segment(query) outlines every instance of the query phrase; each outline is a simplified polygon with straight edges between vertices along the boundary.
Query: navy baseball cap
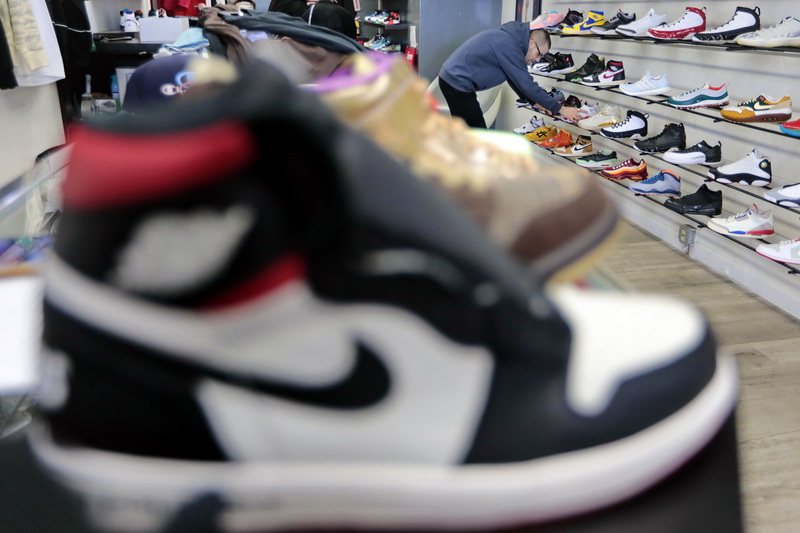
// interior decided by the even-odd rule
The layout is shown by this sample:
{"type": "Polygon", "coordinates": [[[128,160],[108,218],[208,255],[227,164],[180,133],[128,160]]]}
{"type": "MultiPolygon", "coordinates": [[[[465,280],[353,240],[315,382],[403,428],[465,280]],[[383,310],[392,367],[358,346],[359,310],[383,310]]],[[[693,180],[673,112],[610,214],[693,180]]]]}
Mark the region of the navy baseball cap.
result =
{"type": "Polygon", "coordinates": [[[137,112],[153,106],[167,103],[185,93],[194,79],[194,72],[189,69],[190,62],[195,59],[203,59],[194,54],[177,54],[152,59],[135,70],[128,81],[126,88],[122,109],[129,112],[137,112]]]}

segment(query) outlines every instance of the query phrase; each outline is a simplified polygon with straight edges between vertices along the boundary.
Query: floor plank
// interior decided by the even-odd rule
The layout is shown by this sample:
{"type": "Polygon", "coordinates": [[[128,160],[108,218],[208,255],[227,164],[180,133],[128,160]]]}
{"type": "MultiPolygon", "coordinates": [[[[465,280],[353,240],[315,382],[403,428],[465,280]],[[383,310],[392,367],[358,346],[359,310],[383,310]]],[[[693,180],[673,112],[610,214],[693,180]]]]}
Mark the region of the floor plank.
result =
{"type": "Polygon", "coordinates": [[[709,270],[686,255],[635,227],[629,225],[622,241],[597,270],[615,285],[625,290],[670,294],[689,300],[705,312],[722,350],[735,354],[739,365],[741,385],[737,419],[744,517],[748,533],[792,533],[800,530],[800,396],[800,322],[729,280],[709,270]]]}

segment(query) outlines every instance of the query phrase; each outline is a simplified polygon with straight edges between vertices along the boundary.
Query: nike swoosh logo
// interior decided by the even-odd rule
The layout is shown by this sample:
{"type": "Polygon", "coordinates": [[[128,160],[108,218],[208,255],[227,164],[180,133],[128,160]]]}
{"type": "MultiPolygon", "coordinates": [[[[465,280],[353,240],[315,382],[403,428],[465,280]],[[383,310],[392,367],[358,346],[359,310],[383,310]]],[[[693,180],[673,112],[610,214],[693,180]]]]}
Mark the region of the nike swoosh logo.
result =
{"type": "Polygon", "coordinates": [[[752,107],[756,110],[768,110],[773,108],[773,107],[778,104],[765,104],[760,102],[756,102],[752,107]]]}
{"type": "Polygon", "coordinates": [[[233,375],[208,367],[202,369],[202,373],[219,381],[235,385],[307,406],[331,409],[355,409],[364,408],[377,404],[389,394],[392,384],[391,374],[383,360],[368,346],[360,340],[355,340],[354,345],[356,352],[354,363],[346,375],[326,385],[318,386],[305,386],[262,377],[246,378],[233,375]]]}

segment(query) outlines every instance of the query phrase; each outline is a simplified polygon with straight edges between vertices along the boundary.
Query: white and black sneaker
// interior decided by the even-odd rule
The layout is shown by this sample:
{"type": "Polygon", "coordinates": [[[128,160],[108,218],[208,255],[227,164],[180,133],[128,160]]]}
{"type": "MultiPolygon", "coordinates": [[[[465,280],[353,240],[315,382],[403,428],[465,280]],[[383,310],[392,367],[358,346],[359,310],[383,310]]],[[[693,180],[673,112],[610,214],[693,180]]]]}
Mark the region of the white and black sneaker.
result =
{"type": "Polygon", "coordinates": [[[592,27],[590,31],[595,34],[600,35],[617,35],[616,28],[624,24],[628,24],[632,22],[636,19],[636,15],[620,11],[602,25],[592,27]]]}
{"type": "Polygon", "coordinates": [[[602,72],[585,77],[581,81],[582,84],[589,86],[603,87],[610,86],[616,86],[625,82],[625,74],[623,62],[618,60],[612,60],[607,62],[606,69],[602,72]]]}
{"type": "Polygon", "coordinates": [[[699,453],[733,412],[738,386],[734,357],[719,355],[707,323],[696,308],[672,298],[554,287],[547,292],[525,266],[503,253],[452,200],[420,180],[370,138],[343,125],[317,95],[300,89],[264,62],[245,64],[235,81],[202,91],[183,104],[87,125],[75,139],[62,190],[62,218],[44,282],[42,376],[38,419],[26,436],[39,464],[86,499],[98,531],[156,532],[186,504],[208,495],[220,502],[218,532],[292,530],[492,530],[583,514],[627,499],[657,484],[699,453]],[[106,164],[132,152],[149,154],[123,166],[106,164]],[[633,329],[620,316],[649,317],[633,329]],[[298,143],[306,147],[302,161],[295,156],[298,143]]]}
{"type": "Polygon", "coordinates": [[[800,183],[794,183],[779,188],[768,190],[763,194],[764,198],[769,201],[785,207],[789,207],[796,208],[800,207],[800,183]]]}
{"type": "Polygon", "coordinates": [[[696,144],[685,149],[673,148],[664,153],[664,157],[665,161],[675,164],[717,165],[722,162],[721,150],[721,141],[717,145],[711,146],[703,140],[696,144]]]}
{"type": "Polygon", "coordinates": [[[612,126],[605,127],[600,129],[601,135],[608,138],[622,138],[641,139],[647,136],[648,130],[648,121],[649,115],[635,110],[629,110],[627,113],[627,118],[621,122],[612,126]]]}
{"type": "Polygon", "coordinates": [[[741,7],[736,8],[734,15],[729,21],[713,29],[694,34],[691,40],[699,42],[733,43],[738,36],[748,33],[760,30],[760,7],[751,8],[741,7]]]}
{"type": "Polygon", "coordinates": [[[772,176],[771,163],[769,159],[761,154],[758,149],[753,149],[748,155],[739,160],[715,169],[710,169],[708,173],[709,178],[724,184],[737,184],[763,187],[769,185],[772,180],[772,176]]]}
{"type": "Polygon", "coordinates": [[[568,73],[573,71],[577,68],[571,54],[556,53],[553,61],[539,70],[542,75],[552,75],[568,73]]]}

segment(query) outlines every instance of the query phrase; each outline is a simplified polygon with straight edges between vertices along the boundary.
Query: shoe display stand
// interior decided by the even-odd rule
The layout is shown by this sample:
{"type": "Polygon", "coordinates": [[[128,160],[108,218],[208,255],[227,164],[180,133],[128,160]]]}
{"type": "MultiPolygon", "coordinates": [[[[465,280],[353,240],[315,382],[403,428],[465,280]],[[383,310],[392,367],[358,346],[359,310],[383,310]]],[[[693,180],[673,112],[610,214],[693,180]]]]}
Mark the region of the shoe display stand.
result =
{"type": "MultiPolygon", "coordinates": [[[[731,106],[765,92],[774,96],[790,95],[800,102],[793,76],[787,75],[800,67],[800,47],[756,48],[731,44],[699,43],[691,41],[660,41],[648,38],[616,36],[552,34],[552,50],[573,55],[577,67],[592,53],[609,60],[624,60],[627,82],[635,82],[648,70],[654,75],[667,74],[672,88],[665,96],[630,96],[615,87],[592,87],[564,80],[564,75],[535,77],[545,90],[556,88],[590,103],[614,104],[624,112],[630,109],[650,114],[647,139],[659,134],[666,123],[684,123],[688,147],[703,139],[712,145],[722,141],[723,164],[739,160],[755,147],[772,161],[772,184],[766,187],[721,184],[706,177],[710,166],[666,163],[662,154],[639,153],[630,139],[610,139],[559,120],[547,123],[579,135],[591,134],[595,150],[616,150],[621,161],[630,157],[646,160],[650,177],[662,170],[671,170],[681,176],[681,195],[691,194],[705,182],[714,190],[723,190],[722,217],[735,215],[755,203],[761,212],[771,210],[775,220],[775,234],[763,239],[739,238],[717,233],[705,226],[710,217],[699,215],[682,215],[663,207],[664,197],[638,196],[628,189],[629,181],[613,182],[598,176],[615,199],[623,216],[633,223],[796,317],[800,314],[800,266],[776,262],[753,251],[760,243],[775,243],[800,237],[800,209],[780,206],[762,198],[766,190],[800,182],[800,153],[798,139],[781,132],[777,123],[734,123],[723,119],[717,109],[677,109],[667,104],[667,97],[709,83],[713,85],[728,83],[731,106]]],[[[771,14],[762,12],[762,27],[771,26],[793,11],[770,5],[771,14]]],[[[501,128],[512,129],[530,118],[530,111],[511,110],[514,120],[501,128]]],[[[713,10],[721,18],[727,19],[738,4],[723,2],[713,10]]],[[[544,2],[541,10],[565,12],[568,7],[565,2],[544,2]]],[[[651,6],[643,2],[625,6],[626,11],[644,14],[651,6]]],[[[677,5],[655,10],[669,13],[674,21],[686,6],[677,5]]],[[[613,15],[618,6],[592,6],[613,15]]],[[[575,163],[568,158],[553,156],[568,164],[575,163]]]]}
{"type": "Polygon", "coordinates": [[[359,15],[361,31],[361,35],[364,39],[368,40],[378,35],[383,35],[393,43],[399,44],[404,52],[406,48],[410,45],[410,26],[407,21],[408,13],[408,6],[406,0],[362,0],[359,15]],[[387,25],[366,21],[364,17],[373,13],[382,11],[397,11],[400,15],[400,23],[387,25]]]}

